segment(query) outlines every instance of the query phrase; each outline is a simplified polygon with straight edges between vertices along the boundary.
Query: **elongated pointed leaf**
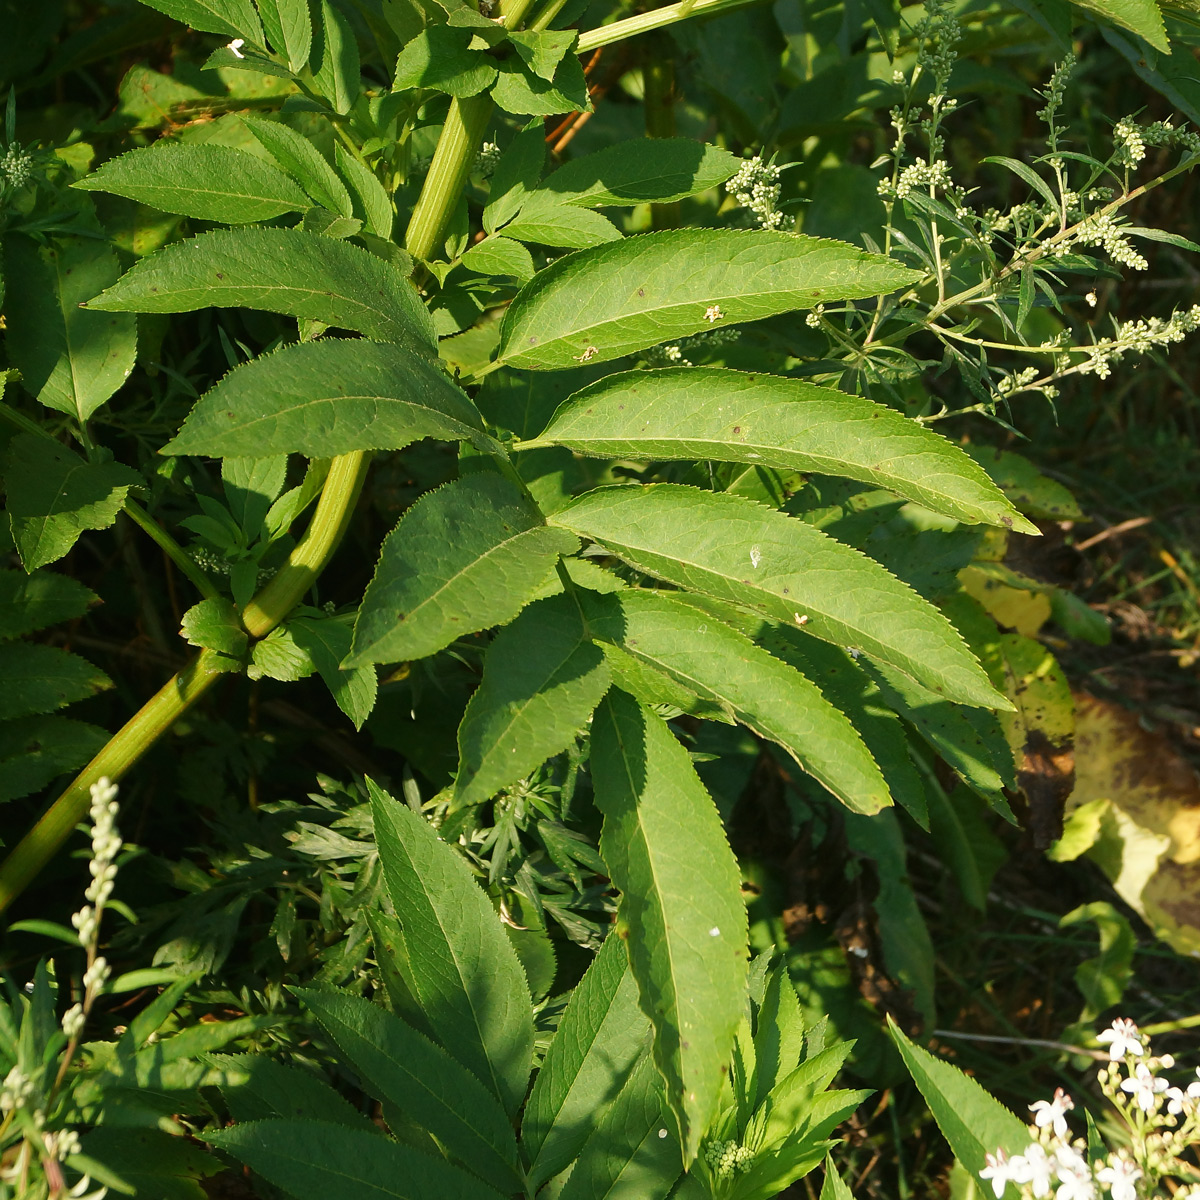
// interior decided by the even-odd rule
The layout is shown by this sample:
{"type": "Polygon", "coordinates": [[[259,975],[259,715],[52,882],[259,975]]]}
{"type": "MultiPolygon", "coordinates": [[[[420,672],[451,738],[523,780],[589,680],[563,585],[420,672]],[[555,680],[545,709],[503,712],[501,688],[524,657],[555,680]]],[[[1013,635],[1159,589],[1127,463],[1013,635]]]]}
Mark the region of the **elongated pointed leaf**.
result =
{"type": "Polygon", "coordinates": [[[624,940],[610,935],[573,992],[532,1089],[522,1120],[522,1144],[530,1165],[530,1181],[533,1188],[566,1168],[579,1152],[622,1087],[646,1043],[651,1027],[638,1006],[636,983],[630,969],[624,940]]]}
{"type": "Polygon", "coordinates": [[[15,234],[4,239],[4,265],[6,342],[12,365],[21,371],[23,386],[43,404],[84,423],[126,380],[136,359],[137,333],[135,320],[127,316],[107,316],[80,307],[118,279],[119,267],[115,256],[105,239],[65,235],[41,247],[23,235],[15,234]]]}
{"type": "Polygon", "coordinates": [[[1170,54],[1170,46],[1161,11],[1155,0],[1074,0],[1078,5],[1138,35],[1165,54],[1170,54]]]}
{"type": "Polygon", "coordinates": [[[570,746],[610,684],[610,673],[602,651],[591,642],[577,602],[562,594],[532,604],[497,636],[487,654],[482,682],[469,703],[458,733],[460,759],[455,788],[455,804],[481,803],[502,788],[524,777],[547,759],[570,746]]]}
{"type": "Polygon", "coordinates": [[[961,638],[942,614],[874,561],[826,536],[816,528],[733,494],[708,492],[671,483],[642,487],[615,487],[593,490],[552,515],[550,521],[596,541],[638,569],[683,587],[749,607],[786,624],[796,623],[819,638],[877,656],[948,699],[979,706],[1006,706],[961,638]]]}
{"type": "Polygon", "coordinates": [[[313,1012],[372,1095],[394,1106],[436,1137],[450,1155],[503,1193],[522,1190],[515,1135],[500,1101],[472,1072],[402,1020],[362,997],[339,993],[294,988],[301,1001],[313,1012]]]}
{"type": "Polygon", "coordinates": [[[605,817],[599,849],[621,894],[618,912],[619,933],[628,943],[631,968],[638,983],[640,1003],[655,1029],[654,1059],[667,1084],[667,1099],[682,1132],[685,1165],[692,1161],[717,1102],[737,1026],[742,1018],[747,967],[745,907],[740,894],[740,875],[715,808],[683,748],[662,720],[623,692],[613,688],[594,717],[591,764],[597,805],[605,817]]]}
{"type": "Polygon", "coordinates": [[[563,530],[547,527],[513,484],[497,475],[482,473],[459,479],[421,498],[404,516],[384,542],[374,578],[366,591],[356,624],[352,652],[345,665],[411,660],[432,654],[458,638],[513,619],[546,578],[559,554],[572,553],[579,541],[563,530]]]}
{"type": "Polygon", "coordinates": [[[707,700],[718,703],[755,732],[780,744],[808,771],[855,812],[874,813],[891,803],[883,776],[847,716],[827,701],[815,684],[742,634],[680,598],[642,588],[598,598],[588,605],[589,624],[595,636],[614,643],[636,659],[707,700]]]}
{"type": "Polygon", "coordinates": [[[398,449],[423,438],[469,442],[486,451],[499,449],[484,431],[482,418],[473,404],[434,361],[402,344],[330,338],[291,345],[236,367],[197,401],[179,434],[163,448],[163,454],[223,457],[299,453],[312,457],[327,457],[364,449],[398,449]]]}
{"type": "Polygon", "coordinates": [[[54,647],[17,642],[9,645],[0,645],[0,678],[4,684],[0,691],[0,720],[50,712],[113,685],[105,674],[80,657],[54,647]]]}
{"type": "Polygon", "coordinates": [[[882,404],[797,380],[717,368],[687,367],[613,374],[576,394],[559,408],[536,443],[559,443],[579,452],[603,457],[734,461],[792,470],[844,476],[880,486],[960,521],[986,523],[1038,533],[975,462],[949,440],[882,404]]]}
{"type": "Polygon", "coordinates": [[[741,159],[725,150],[684,137],[668,138],[632,138],[568,162],[552,172],[531,197],[526,207],[539,205],[545,195],[563,203],[585,207],[630,206],[647,202],[674,202],[717,186],[733,176],[741,165],[741,159]]]}
{"type": "Polygon", "coordinates": [[[114,193],[164,211],[229,224],[241,224],[267,220],[285,213],[311,208],[311,201],[290,177],[258,156],[225,146],[200,144],[165,144],[134,150],[108,162],[73,186],[86,190],[114,193]]]}
{"type": "Polygon", "coordinates": [[[297,181],[313,202],[336,214],[346,217],[353,216],[353,207],[350,195],[345,185],[311,140],[282,122],[257,118],[243,117],[243,122],[260,144],[270,153],[277,163],[297,181]]]}
{"type": "Polygon", "coordinates": [[[661,1082],[649,1053],[639,1060],[615,1101],[597,1121],[592,1135],[586,1142],[558,1200],[646,1200],[650,1197],[666,1196],[679,1173],[680,1145],[674,1122],[664,1100],[661,1082]]]}
{"type": "Polygon", "coordinates": [[[582,361],[603,361],[707,329],[758,319],[823,302],[880,295],[913,282],[919,274],[888,259],[839,242],[779,232],[702,229],[680,229],[642,235],[561,258],[539,274],[516,297],[503,319],[499,359],[514,366],[545,369],[569,368],[582,361]]]}
{"type": "Polygon", "coordinates": [[[407,982],[444,1049],[470,1070],[499,1097],[511,1118],[525,1097],[533,1044],[532,1008],[525,974],[493,908],[461,857],[438,839],[428,822],[369,782],[375,831],[386,884],[404,928],[411,978],[407,982]]]}
{"type": "Polygon", "coordinates": [[[244,37],[261,44],[263,35],[257,14],[250,0],[153,0],[151,7],[197,30],[235,37],[244,37]]]}
{"type": "Polygon", "coordinates": [[[314,1070],[281,1063],[261,1054],[213,1055],[210,1061],[223,1072],[220,1090],[235,1121],[248,1121],[281,1117],[320,1120],[374,1129],[367,1114],[356,1109],[314,1070]]]}
{"type": "Polygon", "coordinates": [[[359,332],[374,340],[408,343],[432,349],[437,341],[430,316],[406,278],[393,267],[367,251],[346,242],[300,230],[257,228],[213,231],[167,247],[146,258],[87,306],[91,310],[121,312],[185,312],[210,307],[250,307],[323,322],[330,326],[359,332]]]}
{"type": "Polygon", "coordinates": [[[889,1030],[904,1062],[940,1128],[960,1162],[977,1177],[985,1165],[985,1155],[1002,1148],[1008,1155],[1019,1154],[1031,1140],[1025,1125],[1011,1112],[985,1091],[978,1083],[950,1064],[940,1060],[908,1039],[889,1018],[889,1030]]]}
{"type": "Polygon", "coordinates": [[[374,1133],[333,1122],[279,1119],[249,1122],[205,1135],[205,1139],[234,1157],[297,1200],[329,1200],[333,1197],[352,1197],[356,1200],[500,1200],[501,1194],[454,1165],[374,1133]]]}

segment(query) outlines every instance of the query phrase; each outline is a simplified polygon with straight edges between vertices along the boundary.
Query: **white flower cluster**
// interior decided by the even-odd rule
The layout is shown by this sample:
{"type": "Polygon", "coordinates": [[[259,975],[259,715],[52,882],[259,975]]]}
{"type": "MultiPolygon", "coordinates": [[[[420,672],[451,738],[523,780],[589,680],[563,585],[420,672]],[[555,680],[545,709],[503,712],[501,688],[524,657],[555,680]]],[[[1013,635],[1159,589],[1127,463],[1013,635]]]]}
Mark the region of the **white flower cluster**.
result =
{"type": "Polygon", "coordinates": [[[1008,373],[1001,377],[996,385],[996,391],[1001,396],[1006,396],[1021,390],[1039,376],[1038,367],[1030,366],[1019,371],[1008,373]]]}
{"type": "Polygon", "coordinates": [[[687,352],[708,349],[714,349],[738,341],[741,332],[735,327],[724,328],[702,331],[683,339],[679,343],[662,344],[650,348],[643,353],[644,361],[648,367],[682,366],[696,365],[687,356],[687,352]]]}
{"type": "Polygon", "coordinates": [[[903,198],[916,189],[938,188],[947,189],[953,185],[948,165],[943,160],[934,162],[917,161],[904,168],[895,183],[889,179],[881,180],[877,188],[880,195],[903,198]]]}
{"type": "Polygon", "coordinates": [[[8,1073],[0,1087],[0,1114],[6,1115],[21,1105],[33,1095],[35,1085],[33,1080],[23,1072],[19,1066],[14,1065],[8,1073]]]}
{"type": "Polygon", "coordinates": [[[712,1142],[705,1150],[705,1161],[713,1172],[720,1178],[724,1179],[749,1169],[753,1155],[751,1151],[737,1142],[732,1140],[712,1142]]]}
{"type": "Polygon", "coordinates": [[[1059,241],[1054,248],[1054,256],[1062,256],[1076,246],[1099,246],[1114,262],[1136,270],[1147,270],[1148,261],[1135,249],[1113,214],[1096,214],[1080,221],[1070,236],[1059,241]]]}
{"type": "Polygon", "coordinates": [[[747,208],[761,229],[779,230],[785,222],[785,214],[777,208],[781,190],[779,179],[781,168],[772,164],[764,163],[760,155],[745,162],[735,175],[725,185],[726,190],[741,207],[747,208]]]}
{"type": "MultiPolygon", "coordinates": [[[[1169,319],[1153,317],[1116,325],[1116,336],[1101,340],[1090,346],[1075,347],[1075,351],[1082,351],[1087,357],[1073,368],[1075,374],[1094,374],[1101,379],[1107,379],[1111,373],[1111,364],[1122,360],[1126,354],[1144,354],[1155,348],[1179,342],[1200,327],[1200,303],[1187,310],[1174,312],[1169,319]]],[[[1072,367],[1070,355],[1064,353],[1056,364],[1060,372],[1072,367]]]]}
{"type": "MultiPolygon", "coordinates": [[[[1103,1093],[1126,1119],[1131,1133],[1130,1145],[1089,1159],[1086,1139],[1072,1138],[1066,1115],[1076,1106],[1060,1087],[1050,1101],[1041,1100],[1029,1106],[1035,1121],[1029,1128],[1032,1141],[1020,1154],[1008,1155],[1001,1149],[989,1154],[979,1176],[990,1183],[996,1199],[1000,1200],[1012,1185],[1023,1200],[1042,1200],[1053,1193],[1055,1200],[1100,1200],[1105,1193],[1113,1200],[1137,1200],[1140,1195],[1152,1195],[1161,1178],[1192,1175],[1182,1156],[1200,1137],[1200,1078],[1185,1089],[1173,1086],[1157,1072],[1175,1066],[1171,1055],[1151,1057],[1145,1039],[1131,1020],[1119,1019],[1097,1039],[1109,1046],[1110,1066],[1099,1071],[1098,1079],[1103,1093]]],[[[1174,1200],[1200,1200],[1200,1186],[1174,1190],[1174,1200]]]]}
{"type": "Polygon", "coordinates": [[[0,161],[0,179],[14,190],[24,186],[31,179],[34,159],[14,143],[9,145],[0,161]]]}
{"type": "Polygon", "coordinates": [[[501,151],[499,145],[493,142],[484,142],[478,152],[475,163],[475,171],[485,179],[491,176],[495,170],[501,157],[501,151]]]}
{"type": "Polygon", "coordinates": [[[1131,116],[1118,121],[1113,130],[1117,162],[1125,167],[1135,167],[1143,161],[1148,146],[1161,147],[1178,146],[1189,156],[1200,154],[1200,136],[1193,130],[1177,128],[1169,121],[1158,121],[1140,127],[1131,116]]]}
{"type": "Polygon", "coordinates": [[[1146,147],[1141,128],[1131,118],[1127,117],[1116,124],[1113,131],[1114,144],[1116,148],[1118,162],[1125,166],[1134,167],[1144,159],[1146,152],[1146,147]]]}

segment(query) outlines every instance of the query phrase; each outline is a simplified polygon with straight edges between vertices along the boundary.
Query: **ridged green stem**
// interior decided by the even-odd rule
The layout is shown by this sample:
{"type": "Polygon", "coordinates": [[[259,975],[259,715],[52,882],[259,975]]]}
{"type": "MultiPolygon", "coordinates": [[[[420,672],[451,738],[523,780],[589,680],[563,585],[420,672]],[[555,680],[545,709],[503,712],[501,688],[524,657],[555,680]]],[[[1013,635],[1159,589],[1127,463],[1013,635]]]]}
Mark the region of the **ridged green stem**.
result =
{"type": "Polygon", "coordinates": [[[416,260],[427,260],[432,258],[444,239],[446,228],[464,188],[494,105],[486,93],[465,99],[453,99],[424,184],[411,218],[406,235],[406,248],[416,260]]]}
{"type": "Polygon", "coordinates": [[[757,0],[688,0],[682,0],[645,13],[614,22],[580,34],[576,50],[578,54],[588,53],[600,47],[618,42],[648,31],[666,27],[688,18],[725,12],[759,1],[757,0]]]}

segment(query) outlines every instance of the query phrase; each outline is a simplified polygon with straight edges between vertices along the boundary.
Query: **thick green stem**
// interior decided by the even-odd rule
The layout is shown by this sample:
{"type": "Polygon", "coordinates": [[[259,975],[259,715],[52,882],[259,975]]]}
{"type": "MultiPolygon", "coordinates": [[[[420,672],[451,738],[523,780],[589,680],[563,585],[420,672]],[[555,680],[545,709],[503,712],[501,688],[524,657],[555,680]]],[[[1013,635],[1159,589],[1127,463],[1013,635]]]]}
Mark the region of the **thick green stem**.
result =
{"type": "Polygon", "coordinates": [[[215,585],[172,537],[132,498],[127,498],[122,509],[129,518],[151,538],[206,599],[218,598],[220,594],[215,585]]]}
{"type": "Polygon", "coordinates": [[[462,194],[493,107],[490,96],[483,94],[470,98],[453,100],[420,195],[413,211],[406,235],[406,247],[416,260],[427,260],[433,257],[444,238],[449,221],[462,194]]]}

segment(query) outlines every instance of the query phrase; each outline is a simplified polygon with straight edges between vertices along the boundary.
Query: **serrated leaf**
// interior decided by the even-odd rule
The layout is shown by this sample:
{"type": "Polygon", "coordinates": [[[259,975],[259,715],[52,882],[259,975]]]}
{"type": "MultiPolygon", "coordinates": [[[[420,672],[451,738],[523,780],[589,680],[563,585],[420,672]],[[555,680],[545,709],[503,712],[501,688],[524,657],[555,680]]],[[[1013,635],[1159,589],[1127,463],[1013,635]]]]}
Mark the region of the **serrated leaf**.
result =
{"type": "MultiPolygon", "coordinates": [[[[1025,1124],[961,1071],[912,1043],[889,1017],[889,1031],[905,1064],[957,1159],[977,1177],[985,1165],[985,1155],[1002,1148],[1009,1155],[1019,1154],[1029,1145],[1030,1137],[1025,1124]]],[[[985,1181],[978,1181],[982,1191],[985,1181]]]]}
{"type": "Polygon", "coordinates": [[[281,625],[270,631],[268,635],[253,643],[247,673],[248,679],[255,680],[265,677],[285,682],[293,682],[306,678],[315,673],[316,668],[311,658],[296,641],[289,626],[281,625]]]}
{"type": "Polygon", "coordinates": [[[21,642],[0,645],[0,680],[4,681],[0,694],[0,721],[50,712],[112,686],[111,680],[102,672],[83,659],[58,648],[21,642]]]}
{"type": "Polygon", "coordinates": [[[970,444],[963,448],[989,475],[1017,509],[1031,517],[1055,520],[1081,520],[1084,515],[1072,493],[1060,483],[1047,477],[1029,460],[1020,454],[978,444],[970,444]]]}
{"type": "Polygon", "coordinates": [[[263,309],[359,332],[376,341],[407,343],[433,350],[437,341],[430,316],[403,274],[371,253],[346,242],[299,230],[251,228],[210,232],[167,247],[143,259],[88,307],[102,311],[147,312],[185,312],[210,307],[247,307],[263,309]]]}
{"type": "Polygon", "coordinates": [[[434,25],[425,29],[403,47],[397,61],[393,85],[394,91],[425,88],[444,92],[459,98],[474,96],[492,84],[497,74],[496,64],[484,51],[467,48],[472,36],[472,30],[444,25],[434,25]]]}
{"type": "Polygon", "coordinates": [[[444,1049],[485,1083],[500,1099],[511,1118],[517,1112],[525,1096],[533,1046],[532,1008],[525,974],[491,904],[460,855],[441,842],[424,818],[397,802],[368,780],[375,831],[386,884],[398,914],[402,916],[411,977],[407,982],[444,1049]]]}
{"type": "Polygon", "coordinates": [[[824,302],[876,296],[916,281],[918,273],[888,259],[839,242],[780,232],[703,229],[684,229],[642,235],[559,259],[537,275],[509,306],[502,323],[499,358],[510,365],[540,369],[565,369],[584,361],[604,361],[705,330],[758,319],[824,302]]]}
{"type": "Polygon", "coordinates": [[[868,653],[904,672],[945,698],[980,707],[1006,706],[959,635],[940,612],[867,556],[840,544],[813,527],[741,497],[668,483],[643,487],[621,486],[593,490],[551,515],[550,522],[594,540],[636,568],[682,587],[745,606],[832,643],[868,653]]]}
{"type": "Polygon", "coordinates": [[[638,1006],[636,983],[631,972],[623,939],[609,935],[571,996],[525,1106],[521,1129],[522,1146],[530,1163],[529,1180],[533,1189],[571,1164],[624,1084],[646,1044],[651,1026],[638,1006]]]}
{"type": "Polygon", "coordinates": [[[20,798],[43,788],[61,773],[83,766],[107,743],[109,734],[95,726],[64,717],[51,715],[28,717],[0,723],[0,801],[20,798]]]}
{"type": "Polygon", "coordinates": [[[489,183],[489,200],[484,210],[483,223],[485,231],[490,234],[516,214],[536,185],[545,160],[545,142],[544,123],[536,120],[516,135],[502,154],[489,183]]]}
{"type": "Polygon", "coordinates": [[[424,496],[408,510],[383,544],[375,574],[367,589],[355,626],[353,648],[345,666],[421,658],[447,646],[456,639],[512,619],[533,596],[560,554],[569,554],[579,545],[576,537],[547,525],[510,482],[489,472],[462,478],[424,496]]]}
{"type": "Polygon", "coordinates": [[[545,80],[531,70],[517,57],[499,62],[499,73],[491,94],[496,104],[508,112],[520,115],[548,116],[590,109],[588,89],[581,65],[575,55],[568,55],[557,65],[552,81],[545,80]]]}
{"type": "Polygon", "coordinates": [[[0,639],[17,638],[69,619],[82,616],[98,598],[93,592],[69,576],[42,571],[31,574],[16,570],[0,570],[0,639]]]}
{"type": "Polygon", "coordinates": [[[189,644],[199,647],[211,649],[225,655],[240,659],[244,654],[248,645],[248,636],[241,624],[236,608],[231,601],[223,597],[215,597],[200,601],[185,612],[182,619],[180,633],[189,644]]]}
{"type": "Polygon", "coordinates": [[[485,275],[510,275],[523,282],[531,278],[536,270],[530,253],[523,245],[509,237],[496,234],[472,246],[463,256],[462,263],[470,269],[485,275]]]}
{"type": "Polygon", "coordinates": [[[292,72],[299,72],[307,65],[312,48],[313,32],[312,19],[307,0],[271,0],[277,14],[281,44],[274,47],[285,55],[292,72]]]}
{"type": "Polygon", "coordinates": [[[6,505],[13,541],[27,572],[55,561],[67,553],[84,530],[105,529],[114,523],[131,487],[142,482],[140,473],[118,463],[89,463],[62,444],[49,439],[22,433],[11,440],[4,476],[7,493],[6,505]]]}
{"type": "Polygon", "coordinates": [[[687,138],[634,138],[567,162],[549,174],[527,203],[535,206],[550,198],[565,204],[587,207],[628,206],[649,202],[666,203],[677,201],[717,186],[732,177],[741,165],[741,159],[725,150],[687,138]]]}
{"type": "Polygon", "coordinates": [[[831,1157],[827,1156],[825,1160],[825,1175],[820,1194],[819,1200],[854,1200],[852,1191],[840,1177],[831,1157]]]}
{"type": "Polygon", "coordinates": [[[426,436],[449,441],[467,440],[483,451],[498,451],[496,443],[484,432],[482,418],[468,397],[452,382],[438,363],[402,344],[325,337],[315,342],[291,345],[238,366],[197,401],[179,433],[161,451],[170,455],[239,456],[300,453],[317,459],[364,449],[400,449],[426,436]]]}
{"type": "Polygon", "coordinates": [[[516,30],[509,33],[508,40],[526,65],[543,80],[550,81],[554,79],[558,66],[578,36],[576,30],[516,30]]]}
{"type": "Polygon", "coordinates": [[[616,1099],[596,1122],[593,1134],[584,1145],[566,1183],[557,1194],[557,1200],[638,1200],[675,1194],[670,1190],[679,1173],[681,1149],[673,1120],[664,1100],[662,1081],[648,1052],[639,1060],[616,1099]]]}
{"type": "Polygon", "coordinates": [[[44,405],[84,422],[126,381],[136,358],[137,334],[135,319],[87,311],[80,306],[117,280],[120,268],[107,240],[81,236],[60,236],[42,247],[18,233],[4,239],[4,267],[6,339],[11,364],[21,371],[23,386],[44,405]]]}
{"type": "Polygon", "coordinates": [[[398,1109],[436,1137],[450,1156],[504,1193],[522,1190],[515,1136],[503,1107],[472,1072],[399,1018],[366,999],[348,994],[294,988],[295,994],[317,1018],[371,1094],[398,1109]]]}
{"type": "Polygon", "coordinates": [[[745,907],[740,894],[740,875],[716,810],[684,749],[663,721],[626,694],[614,688],[598,708],[593,720],[591,768],[597,806],[604,816],[600,850],[619,891],[618,934],[627,940],[631,968],[638,984],[641,1007],[654,1027],[653,1059],[667,1082],[667,1099],[682,1132],[684,1165],[694,1160],[701,1137],[715,1111],[735,1033],[742,1016],[747,968],[745,907]]]}
{"type": "Polygon", "coordinates": [[[563,204],[542,203],[535,206],[527,203],[513,220],[502,228],[506,237],[536,244],[577,249],[620,240],[622,235],[615,225],[606,217],[589,209],[563,204]]]}
{"type": "Polygon", "coordinates": [[[610,684],[610,673],[601,650],[592,643],[578,604],[566,595],[541,600],[529,606],[497,636],[488,651],[481,684],[471,698],[458,731],[459,761],[453,805],[478,804],[531,772],[545,760],[570,747],[610,684]]]}
{"type": "Polygon", "coordinates": [[[337,1123],[308,1120],[265,1120],[240,1124],[204,1135],[204,1139],[250,1167],[253,1171],[298,1200],[328,1200],[334,1196],[353,1196],[355,1200],[500,1200],[501,1195],[474,1176],[441,1159],[368,1132],[337,1123]]]}
{"type": "Polygon", "coordinates": [[[855,812],[874,813],[891,803],[885,781],[865,745],[846,716],[826,700],[818,688],[797,670],[776,658],[741,633],[680,598],[646,589],[634,589],[605,597],[585,600],[588,623],[594,636],[613,643],[640,662],[723,708],[753,731],[783,746],[803,767],[855,812]]]}
{"type": "Polygon", "coordinates": [[[1109,20],[1143,38],[1159,51],[1169,55],[1171,49],[1161,11],[1155,0],[1073,0],[1078,6],[1109,20]]]}
{"type": "Polygon", "coordinates": [[[311,201],[290,177],[258,156],[225,146],[210,144],[161,144],[131,151],[107,162],[73,186],[86,190],[113,193],[170,213],[230,224],[254,223],[311,207],[311,201]]]}
{"type": "MultiPolygon", "coordinates": [[[[159,1200],[205,1200],[207,1193],[201,1181],[222,1171],[223,1167],[212,1155],[189,1139],[154,1128],[123,1127],[115,1124],[94,1128],[81,1141],[83,1163],[97,1162],[126,1186],[135,1188],[138,1195],[155,1197],[159,1200]]],[[[68,1159],[68,1166],[82,1167],[68,1159]]]]}
{"type": "Polygon", "coordinates": [[[262,43],[263,35],[258,16],[249,0],[154,0],[149,6],[199,31],[249,39],[258,44],[262,43]]]}
{"type": "Polygon", "coordinates": [[[360,95],[362,83],[361,63],[357,40],[353,29],[341,10],[326,0],[320,0],[321,24],[323,32],[322,50],[319,63],[311,64],[315,82],[337,114],[348,115],[360,95]]]}
{"type": "Polygon", "coordinates": [[[889,489],[928,508],[961,521],[982,522],[1037,534],[982,469],[954,443],[883,404],[793,379],[703,366],[622,372],[605,378],[573,395],[557,411],[533,445],[556,443],[582,453],[604,457],[733,461],[799,471],[844,476],[889,489]]]}
{"type": "Polygon", "coordinates": [[[394,222],[394,213],[391,200],[383,185],[367,165],[343,147],[340,142],[336,142],[334,149],[338,170],[356,200],[355,211],[363,218],[365,231],[385,240],[391,239],[394,222]]]}
{"type": "Polygon", "coordinates": [[[300,615],[289,618],[287,624],[295,641],[311,659],[341,711],[360,729],[373,709],[377,694],[377,675],[374,666],[346,669],[341,668],[340,663],[350,651],[352,640],[352,625],[348,618],[300,615]]]}
{"type": "Polygon", "coordinates": [[[313,1069],[281,1063],[262,1055],[249,1053],[236,1055],[213,1055],[211,1061],[221,1070],[220,1090],[233,1118],[240,1122],[278,1117],[327,1121],[375,1129],[367,1115],[354,1108],[313,1069]]]}
{"type": "Polygon", "coordinates": [[[281,121],[272,121],[260,118],[242,117],[243,122],[257,140],[284,170],[294,177],[313,202],[334,213],[347,218],[353,216],[353,206],[347,188],[327,161],[309,139],[281,121]]]}

